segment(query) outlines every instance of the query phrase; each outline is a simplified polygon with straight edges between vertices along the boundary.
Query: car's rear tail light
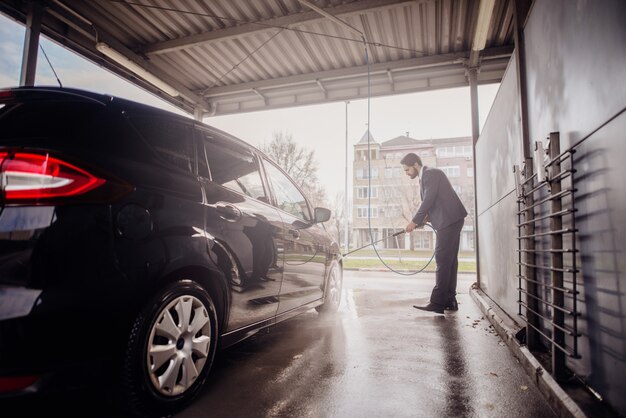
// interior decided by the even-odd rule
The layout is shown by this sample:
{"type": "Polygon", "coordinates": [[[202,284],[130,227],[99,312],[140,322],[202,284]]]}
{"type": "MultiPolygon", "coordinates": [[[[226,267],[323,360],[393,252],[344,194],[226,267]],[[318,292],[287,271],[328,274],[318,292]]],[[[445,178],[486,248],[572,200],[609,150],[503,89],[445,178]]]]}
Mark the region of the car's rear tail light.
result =
{"type": "Polygon", "coordinates": [[[0,100],[4,99],[13,98],[13,93],[9,90],[0,90],[0,100]]]}
{"type": "Polygon", "coordinates": [[[21,152],[0,152],[0,183],[3,203],[7,205],[18,204],[32,204],[36,205],[57,204],[80,201],[87,196],[94,196],[94,190],[105,185],[108,181],[101,176],[97,176],[75,165],[45,153],[21,152]]]}
{"type": "Polygon", "coordinates": [[[0,393],[7,392],[13,392],[25,389],[34,384],[39,378],[39,376],[6,376],[4,377],[0,377],[0,393]]]}

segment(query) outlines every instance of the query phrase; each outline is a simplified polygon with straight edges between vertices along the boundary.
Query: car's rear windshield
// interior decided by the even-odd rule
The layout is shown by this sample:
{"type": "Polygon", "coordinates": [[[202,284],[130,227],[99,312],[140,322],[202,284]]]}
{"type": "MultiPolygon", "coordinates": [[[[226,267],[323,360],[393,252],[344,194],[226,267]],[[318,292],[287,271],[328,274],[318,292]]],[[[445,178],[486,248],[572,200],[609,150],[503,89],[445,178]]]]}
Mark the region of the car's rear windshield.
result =
{"type": "Polygon", "coordinates": [[[46,100],[20,103],[5,103],[0,109],[0,146],[34,146],[49,145],[53,139],[54,143],[72,146],[85,146],[84,141],[90,141],[86,133],[95,126],[94,122],[97,116],[102,111],[103,106],[98,104],[82,102],[74,102],[46,100]]]}

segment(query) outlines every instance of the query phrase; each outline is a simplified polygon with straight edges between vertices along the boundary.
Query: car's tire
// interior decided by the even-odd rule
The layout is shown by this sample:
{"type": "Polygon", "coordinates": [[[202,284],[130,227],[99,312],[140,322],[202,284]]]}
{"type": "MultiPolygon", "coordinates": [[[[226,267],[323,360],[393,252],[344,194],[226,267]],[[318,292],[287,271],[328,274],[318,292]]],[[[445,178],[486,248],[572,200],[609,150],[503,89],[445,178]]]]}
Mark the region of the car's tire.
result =
{"type": "Polygon", "coordinates": [[[191,280],[182,280],[172,283],[156,294],[135,319],[129,337],[124,359],[123,386],[131,411],[140,416],[168,416],[184,407],[197,395],[207,377],[212,365],[217,345],[218,331],[218,321],[214,304],[210,296],[203,287],[191,280]]]}
{"type": "Polygon", "coordinates": [[[325,282],[324,295],[324,300],[323,304],[317,307],[317,311],[321,313],[333,313],[338,310],[341,300],[341,296],[343,277],[343,272],[341,267],[337,261],[333,260],[329,268],[329,272],[325,282]]]}

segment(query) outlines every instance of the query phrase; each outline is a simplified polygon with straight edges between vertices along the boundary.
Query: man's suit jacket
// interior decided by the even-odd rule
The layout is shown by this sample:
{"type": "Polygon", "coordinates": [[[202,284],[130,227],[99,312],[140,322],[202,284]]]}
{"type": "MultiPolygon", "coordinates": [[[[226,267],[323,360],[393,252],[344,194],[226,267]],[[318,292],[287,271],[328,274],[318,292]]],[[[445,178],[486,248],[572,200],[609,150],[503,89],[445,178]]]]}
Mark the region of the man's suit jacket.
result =
{"type": "Polygon", "coordinates": [[[467,216],[467,212],[444,172],[436,168],[431,168],[424,166],[420,178],[420,191],[422,202],[415,215],[412,221],[419,226],[424,224],[427,216],[434,229],[439,230],[444,228],[462,219],[467,216]]]}

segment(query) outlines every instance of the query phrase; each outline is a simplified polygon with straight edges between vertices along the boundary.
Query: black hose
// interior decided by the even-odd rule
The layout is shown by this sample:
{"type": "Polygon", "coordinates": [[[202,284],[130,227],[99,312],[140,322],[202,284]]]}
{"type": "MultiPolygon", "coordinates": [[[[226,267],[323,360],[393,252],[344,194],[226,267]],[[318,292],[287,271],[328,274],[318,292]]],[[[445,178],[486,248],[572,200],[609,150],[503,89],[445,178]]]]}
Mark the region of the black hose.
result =
{"type": "MultiPolygon", "coordinates": [[[[345,257],[350,254],[360,250],[367,247],[371,245],[373,247],[376,254],[378,258],[385,267],[389,270],[397,274],[408,276],[417,274],[424,271],[430,264],[434,258],[435,254],[434,250],[429,260],[422,268],[413,272],[405,272],[396,270],[387,264],[385,262],[379,254],[375,244],[391,237],[395,237],[406,232],[402,230],[390,236],[385,237],[380,240],[370,243],[349,252],[341,255],[345,257]]],[[[424,225],[427,226],[434,231],[436,236],[436,230],[428,223],[424,225]]]]}
{"type": "Polygon", "coordinates": [[[391,237],[396,237],[406,232],[403,230],[398,232],[394,234],[383,238],[374,242],[372,242],[358,248],[343,254],[342,253],[342,257],[344,257],[350,254],[377,243],[387,239],[391,237]]]}

